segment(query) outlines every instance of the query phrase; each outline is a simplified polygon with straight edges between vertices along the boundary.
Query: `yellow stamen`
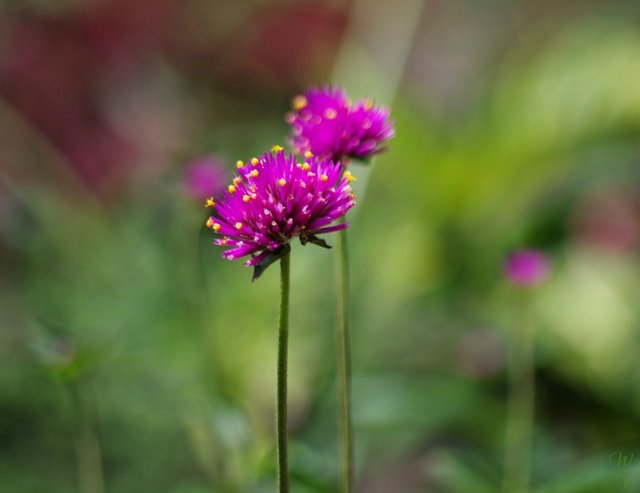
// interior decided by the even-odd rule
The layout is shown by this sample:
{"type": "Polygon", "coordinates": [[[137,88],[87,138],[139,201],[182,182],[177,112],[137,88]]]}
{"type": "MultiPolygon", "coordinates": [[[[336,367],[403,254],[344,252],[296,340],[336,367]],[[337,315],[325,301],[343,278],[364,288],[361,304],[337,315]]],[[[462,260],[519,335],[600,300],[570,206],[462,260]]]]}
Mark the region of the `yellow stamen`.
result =
{"type": "Polygon", "coordinates": [[[310,158],[313,157],[313,153],[310,151],[306,151],[304,154],[304,155],[306,158],[310,158]]]}
{"type": "Polygon", "coordinates": [[[242,177],[238,176],[233,179],[233,183],[234,185],[238,185],[242,180],[242,177]]]}
{"type": "Polygon", "coordinates": [[[246,194],[242,196],[242,198],[245,203],[250,201],[250,196],[246,194]]]}
{"type": "Polygon", "coordinates": [[[274,145],[271,150],[273,152],[277,153],[282,151],[285,149],[282,146],[278,145],[274,145]]]}
{"type": "Polygon", "coordinates": [[[236,164],[236,167],[239,169],[243,167],[244,167],[244,162],[242,160],[238,160],[236,164]]]}
{"type": "Polygon", "coordinates": [[[259,162],[258,158],[255,157],[251,159],[251,163],[253,166],[257,166],[259,163],[259,162]]]}
{"type": "Polygon", "coordinates": [[[205,203],[205,207],[213,207],[215,204],[213,197],[209,197],[206,201],[205,203]]]}
{"type": "Polygon", "coordinates": [[[310,164],[306,162],[304,164],[303,162],[302,169],[305,170],[309,170],[310,168],[310,164]]]}
{"type": "Polygon", "coordinates": [[[221,229],[221,225],[219,223],[215,223],[212,225],[212,229],[217,232],[218,231],[221,229]]]}
{"type": "Polygon", "coordinates": [[[344,172],[343,176],[349,183],[357,180],[352,174],[351,172],[347,170],[347,171],[344,172]]]}
{"type": "Polygon", "coordinates": [[[235,228],[239,230],[242,229],[243,225],[241,222],[236,222],[235,224],[235,228]]]}
{"type": "Polygon", "coordinates": [[[256,169],[255,169],[249,174],[253,177],[257,177],[259,175],[259,171],[256,169]]]}
{"type": "Polygon", "coordinates": [[[368,110],[372,109],[374,105],[373,101],[370,99],[368,98],[365,100],[364,107],[367,111],[368,110]]]}
{"type": "Polygon", "coordinates": [[[206,226],[210,228],[212,227],[214,223],[213,224],[213,219],[210,217],[209,217],[206,222],[206,226]]]}
{"type": "Polygon", "coordinates": [[[322,174],[324,175],[321,175],[321,181],[326,182],[328,180],[328,176],[326,174],[322,174]]]}
{"type": "Polygon", "coordinates": [[[234,194],[236,190],[236,186],[234,185],[229,185],[228,188],[229,193],[234,194]]]}
{"type": "Polygon", "coordinates": [[[301,110],[302,109],[307,106],[308,102],[305,96],[301,95],[297,95],[299,96],[294,97],[292,101],[292,108],[297,111],[301,110]]]}
{"type": "Polygon", "coordinates": [[[281,178],[278,182],[280,186],[282,186],[286,185],[286,180],[283,178],[281,178]]]}
{"type": "Polygon", "coordinates": [[[337,112],[336,110],[332,108],[329,108],[325,110],[324,115],[326,119],[332,120],[336,118],[337,116],[337,112]]]}

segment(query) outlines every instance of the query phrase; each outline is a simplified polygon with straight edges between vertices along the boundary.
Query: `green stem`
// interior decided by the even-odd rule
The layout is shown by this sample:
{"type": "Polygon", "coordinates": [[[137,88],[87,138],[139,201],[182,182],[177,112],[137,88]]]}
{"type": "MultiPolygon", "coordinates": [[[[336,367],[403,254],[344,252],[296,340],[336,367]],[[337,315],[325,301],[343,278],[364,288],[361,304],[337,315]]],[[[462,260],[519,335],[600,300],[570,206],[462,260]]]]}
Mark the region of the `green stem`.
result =
{"type": "Polygon", "coordinates": [[[279,493],[289,493],[289,486],[287,444],[287,384],[288,338],[289,302],[290,280],[290,254],[288,251],[280,260],[281,269],[280,304],[278,339],[277,374],[277,399],[276,422],[277,472],[277,484],[279,493]]]}
{"type": "Polygon", "coordinates": [[[350,343],[349,278],[349,261],[347,237],[346,229],[338,232],[337,277],[337,310],[338,314],[337,327],[337,364],[339,383],[339,420],[341,432],[341,440],[343,471],[343,493],[351,493],[354,477],[353,465],[354,461],[352,420],[351,411],[351,360],[350,343]]]}
{"type": "MultiPolygon", "coordinates": [[[[529,492],[534,416],[534,401],[535,397],[534,376],[534,334],[532,325],[525,321],[525,299],[523,295],[513,302],[513,320],[510,327],[507,359],[508,387],[506,438],[503,493],[525,493],[529,492]]],[[[515,293],[520,296],[527,293],[515,293]]]]}
{"type": "Polygon", "coordinates": [[[91,407],[81,382],[75,378],[68,382],[68,387],[74,411],[76,424],[76,448],[79,489],[80,493],[104,493],[105,490],[100,447],[98,439],[94,431],[91,407]]]}

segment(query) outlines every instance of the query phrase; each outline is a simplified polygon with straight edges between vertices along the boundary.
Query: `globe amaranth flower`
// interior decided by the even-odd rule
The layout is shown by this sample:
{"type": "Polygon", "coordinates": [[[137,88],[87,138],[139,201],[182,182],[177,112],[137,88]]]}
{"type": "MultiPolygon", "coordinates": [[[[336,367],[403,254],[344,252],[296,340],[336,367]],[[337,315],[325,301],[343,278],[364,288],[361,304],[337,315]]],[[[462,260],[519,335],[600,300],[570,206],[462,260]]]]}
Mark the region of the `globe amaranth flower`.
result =
{"type": "Polygon", "coordinates": [[[513,284],[523,286],[532,286],[540,283],[548,277],[551,269],[551,264],[547,256],[543,253],[537,250],[520,250],[511,254],[507,259],[504,266],[505,277],[513,284]]]}
{"type": "Polygon", "coordinates": [[[308,152],[346,164],[345,159],[353,158],[361,160],[365,160],[385,150],[384,143],[394,136],[394,124],[389,119],[389,110],[375,105],[368,99],[350,102],[345,91],[339,88],[326,86],[308,89],[304,94],[296,96],[292,101],[293,111],[287,115],[287,121],[292,128],[291,145],[296,153],[301,154],[308,152]]]}
{"type": "Polygon", "coordinates": [[[354,179],[349,172],[343,172],[340,164],[321,158],[309,156],[305,162],[299,163],[293,155],[285,153],[281,147],[275,145],[273,151],[245,162],[237,162],[238,173],[219,199],[207,203],[215,212],[208,220],[206,225],[221,237],[214,240],[216,245],[230,247],[222,253],[224,258],[231,260],[251,255],[245,265],[254,266],[254,281],[272,263],[287,253],[291,238],[298,237],[303,245],[309,242],[325,247],[330,247],[316,235],[345,229],[348,223],[332,224],[341,217],[356,203],[349,183],[354,179]]]}

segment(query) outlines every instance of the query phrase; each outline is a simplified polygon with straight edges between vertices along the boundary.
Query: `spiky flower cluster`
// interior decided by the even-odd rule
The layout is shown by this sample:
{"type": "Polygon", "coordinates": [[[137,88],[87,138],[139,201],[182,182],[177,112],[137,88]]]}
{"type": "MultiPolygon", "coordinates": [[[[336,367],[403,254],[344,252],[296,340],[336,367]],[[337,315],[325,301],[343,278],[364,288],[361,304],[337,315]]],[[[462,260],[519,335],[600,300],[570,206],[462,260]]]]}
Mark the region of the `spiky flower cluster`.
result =
{"type": "Polygon", "coordinates": [[[350,102],[345,91],[336,87],[325,86],[311,89],[291,100],[293,111],[286,116],[292,130],[291,144],[296,153],[301,154],[308,152],[347,164],[346,159],[352,158],[364,160],[385,150],[383,144],[394,136],[394,125],[389,119],[389,109],[376,106],[368,99],[350,102]]]}
{"type": "Polygon", "coordinates": [[[206,225],[221,237],[215,240],[216,245],[231,247],[223,253],[223,257],[231,260],[252,255],[245,265],[256,267],[254,279],[258,277],[266,267],[286,253],[289,240],[298,236],[302,244],[309,242],[328,247],[317,235],[347,228],[347,223],[331,224],[341,217],[355,204],[353,192],[349,184],[353,179],[352,174],[343,171],[339,163],[307,154],[306,161],[301,163],[292,155],[285,153],[281,147],[275,145],[273,151],[245,162],[237,161],[238,173],[219,200],[208,199],[206,204],[214,209],[214,214],[209,217],[206,225]]]}

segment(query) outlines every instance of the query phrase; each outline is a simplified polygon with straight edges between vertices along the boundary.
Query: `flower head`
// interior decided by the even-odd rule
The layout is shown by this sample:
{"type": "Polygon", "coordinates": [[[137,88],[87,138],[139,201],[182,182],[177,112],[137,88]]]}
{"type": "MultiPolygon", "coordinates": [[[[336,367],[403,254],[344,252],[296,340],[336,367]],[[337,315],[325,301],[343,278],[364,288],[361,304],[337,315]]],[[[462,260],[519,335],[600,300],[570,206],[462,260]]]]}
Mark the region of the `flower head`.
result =
{"type": "Polygon", "coordinates": [[[550,261],[544,253],[536,250],[521,250],[515,252],[508,257],[504,266],[505,276],[512,284],[526,286],[532,286],[540,283],[548,277],[551,268],[550,261]]]}
{"type": "Polygon", "coordinates": [[[384,150],[383,144],[394,135],[394,125],[389,119],[389,109],[375,106],[371,100],[361,100],[354,103],[350,102],[345,91],[336,87],[320,87],[310,89],[292,100],[292,112],[287,115],[287,120],[292,129],[291,143],[296,153],[301,154],[308,152],[337,161],[342,161],[346,158],[354,158],[364,160],[384,150]]]}
{"type": "Polygon", "coordinates": [[[185,183],[188,194],[192,197],[200,201],[210,201],[211,197],[221,192],[227,179],[227,173],[224,165],[218,158],[211,156],[205,156],[194,159],[187,164],[185,171],[185,183]]]}
{"type": "Polygon", "coordinates": [[[346,223],[332,224],[346,213],[355,203],[353,193],[339,163],[320,158],[312,157],[301,163],[277,146],[276,150],[250,160],[246,163],[238,161],[238,174],[222,195],[213,205],[214,213],[207,221],[207,226],[222,237],[215,239],[215,245],[230,247],[222,256],[230,260],[252,255],[245,265],[255,267],[254,280],[272,263],[288,251],[288,242],[295,237],[299,237],[302,244],[309,242],[328,247],[326,243],[315,235],[341,230],[347,227],[346,223]]]}

